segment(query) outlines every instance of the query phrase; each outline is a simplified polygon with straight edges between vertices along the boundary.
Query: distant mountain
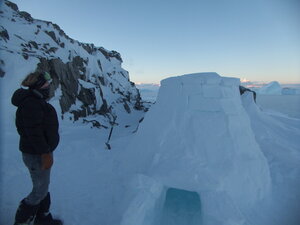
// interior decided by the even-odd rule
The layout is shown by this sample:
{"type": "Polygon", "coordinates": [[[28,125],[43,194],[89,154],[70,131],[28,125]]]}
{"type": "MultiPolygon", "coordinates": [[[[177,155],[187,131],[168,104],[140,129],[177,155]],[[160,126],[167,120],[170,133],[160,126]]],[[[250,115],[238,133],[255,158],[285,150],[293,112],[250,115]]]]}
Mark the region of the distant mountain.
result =
{"type": "Polygon", "coordinates": [[[76,120],[90,116],[98,116],[99,123],[107,123],[122,114],[128,114],[128,117],[134,111],[142,111],[146,110],[141,100],[140,94],[134,83],[130,81],[128,72],[121,67],[122,59],[119,53],[115,51],[109,51],[102,47],[97,47],[92,44],[82,43],[71,38],[56,24],[32,18],[30,14],[19,10],[17,5],[9,1],[4,0],[1,4],[0,19],[1,17],[0,34],[1,50],[0,67],[0,81],[3,85],[4,93],[8,98],[18,86],[26,74],[35,70],[49,71],[53,79],[51,90],[51,95],[53,99],[58,99],[61,117],[69,116],[67,119],[76,120]]]}

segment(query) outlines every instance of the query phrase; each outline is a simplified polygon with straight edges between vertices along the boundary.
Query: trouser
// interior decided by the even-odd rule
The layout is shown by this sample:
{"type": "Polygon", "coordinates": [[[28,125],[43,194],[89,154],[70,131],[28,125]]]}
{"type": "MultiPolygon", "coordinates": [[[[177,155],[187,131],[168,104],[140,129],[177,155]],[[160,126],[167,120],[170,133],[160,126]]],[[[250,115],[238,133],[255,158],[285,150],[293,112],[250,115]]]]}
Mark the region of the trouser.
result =
{"type": "Polygon", "coordinates": [[[42,171],[42,166],[41,155],[36,155],[23,153],[23,160],[25,164],[29,171],[31,178],[33,187],[31,193],[25,198],[25,202],[30,205],[38,205],[47,195],[49,187],[50,181],[50,175],[51,169],[43,170],[42,171]]]}
{"type": "Polygon", "coordinates": [[[23,153],[23,160],[30,173],[31,178],[33,186],[31,193],[25,198],[21,202],[16,213],[15,220],[15,224],[19,224],[28,222],[32,220],[35,216],[40,217],[44,215],[45,213],[49,212],[50,205],[51,203],[50,194],[48,191],[50,180],[50,173],[51,169],[46,170],[42,170],[42,164],[40,155],[35,155],[23,153]]]}

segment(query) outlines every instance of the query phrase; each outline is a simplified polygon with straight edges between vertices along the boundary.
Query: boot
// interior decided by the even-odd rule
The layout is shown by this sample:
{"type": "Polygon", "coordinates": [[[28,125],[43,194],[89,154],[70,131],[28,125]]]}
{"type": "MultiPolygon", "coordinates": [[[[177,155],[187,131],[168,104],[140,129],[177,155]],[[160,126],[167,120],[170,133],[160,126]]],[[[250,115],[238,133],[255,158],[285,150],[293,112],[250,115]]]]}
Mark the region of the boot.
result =
{"type": "Polygon", "coordinates": [[[58,219],[53,219],[52,215],[50,214],[52,213],[47,213],[49,214],[45,214],[42,216],[36,217],[34,221],[34,225],[63,225],[62,221],[58,219]]]}
{"type": "Polygon", "coordinates": [[[26,203],[25,199],[23,199],[20,203],[20,204],[17,210],[15,217],[15,221],[14,225],[29,225],[30,223],[33,219],[36,214],[36,213],[38,209],[39,205],[33,205],[33,206],[26,203]]]}
{"type": "Polygon", "coordinates": [[[36,216],[34,221],[34,225],[62,225],[62,221],[57,219],[54,219],[49,211],[51,203],[51,199],[49,191],[47,195],[41,202],[40,201],[38,212],[37,210],[36,216]]]}

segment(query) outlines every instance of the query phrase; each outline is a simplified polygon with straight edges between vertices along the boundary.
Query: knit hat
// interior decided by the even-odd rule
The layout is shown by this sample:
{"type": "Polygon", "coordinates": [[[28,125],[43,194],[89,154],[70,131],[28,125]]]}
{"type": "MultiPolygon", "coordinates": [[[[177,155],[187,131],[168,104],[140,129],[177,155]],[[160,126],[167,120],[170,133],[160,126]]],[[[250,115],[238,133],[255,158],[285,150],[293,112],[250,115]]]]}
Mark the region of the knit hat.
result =
{"type": "Polygon", "coordinates": [[[22,83],[22,85],[30,88],[31,89],[38,89],[42,87],[46,82],[51,82],[51,77],[49,73],[47,72],[42,72],[44,73],[39,72],[36,72],[29,74],[22,83]]]}

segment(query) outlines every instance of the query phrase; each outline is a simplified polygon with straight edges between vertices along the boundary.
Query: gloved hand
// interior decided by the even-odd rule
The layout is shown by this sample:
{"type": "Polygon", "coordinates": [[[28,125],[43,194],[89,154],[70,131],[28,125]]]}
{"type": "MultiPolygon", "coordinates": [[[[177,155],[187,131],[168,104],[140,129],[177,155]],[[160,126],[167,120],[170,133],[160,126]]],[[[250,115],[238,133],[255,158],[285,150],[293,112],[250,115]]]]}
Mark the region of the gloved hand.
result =
{"type": "Polygon", "coordinates": [[[53,164],[53,157],[52,153],[46,153],[41,155],[42,166],[42,170],[46,170],[51,168],[53,164]]]}

